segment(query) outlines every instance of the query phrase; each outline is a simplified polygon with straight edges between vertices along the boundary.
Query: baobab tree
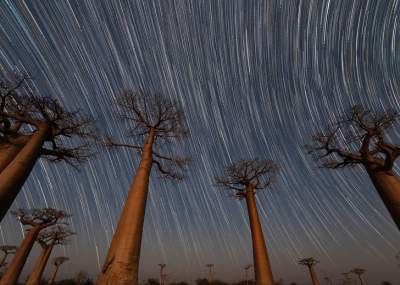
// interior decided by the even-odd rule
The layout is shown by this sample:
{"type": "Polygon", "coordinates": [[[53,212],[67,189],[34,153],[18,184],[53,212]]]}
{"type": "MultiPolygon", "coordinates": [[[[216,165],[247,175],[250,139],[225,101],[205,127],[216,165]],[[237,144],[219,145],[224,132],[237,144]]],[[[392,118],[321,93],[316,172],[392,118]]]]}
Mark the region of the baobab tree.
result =
{"type": "Polygon", "coordinates": [[[15,254],[17,247],[15,246],[7,245],[4,245],[0,246],[0,251],[3,252],[3,256],[0,261],[0,268],[4,267],[7,263],[6,261],[8,256],[12,254],[15,254]]]}
{"type": "Polygon", "coordinates": [[[140,162],[131,185],[115,232],[103,267],[96,284],[137,284],[141,243],[150,174],[154,164],[162,178],[163,177],[181,180],[183,176],[180,172],[187,163],[189,159],[162,154],[156,149],[175,140],[183,138],[187,135],[183,114],[174,102],[167,100],[155,95],[147,95],[140,92],[126,92],[117,102],[121,118],[133,126],[128,131],[129,136],[139,139],[139,144],[132,144],[118,143],[110,138],[105,139],[107,146],[115,148],[126,147],[139,152],[141,156],[140,162]]]}
{"type": "Polygon", "coordinates": [[[400,146],[393,143],[388,137],[390,130],[399,120],[399,114],[394,111],[388,111],[380,113],[366,110],[359,106],[353,106],[351,111],[340,119],[330,128],[323,132],[313,136],[313,144],[307,146],[309,152],[315,155],[317,159],[321,161],[321,166],[330,169],[335,169],[360,165],[364,167],[372,182],[398,228],[400,229],[400,180],[393,170],[394,163],[400,154],[400,146]]]}
{"type": "Polygon", "coordinates": [[[351,271],[351,272],[355,274],[358,278],[360,283],[360,285],[365,285],[363,276],[365,272],[365,269],[357,268],[356,268],[351,271]]]}
{"type": "MultiPolygon", "coordinates": [[[[20,150],[25,144],[30,138],[19,131],[22,125],[22,124],[8,118],[4,116],[0,116],[0,173],[4,170],[9,163],[13,160],[20,150]]],[[[22,89],[25,84],[27,79],[27,75],[17,75],[15,81],[0,81],[0,111],[4,112],[12,106],[10,105],[14,105],[14,98],[18,97],[17,90],[22,89]]]]}
{"type": "Polygon", "coordinates": [[[314,259],[313,257],[309,257],[309,258],[300,259],[298,263],[301,265],[307,266],[313,285],[318,285],[319,283],[315,272],[314,267],[319,261],[314,259]]]}
{"type": "MultiPolygon", "coordinates": [[[[92,121],[91,117],[83,115],[78,111],[68,111],[54,98],[36,95],[24,88],[17,93],[18,87],[12,87],[10,91],[2,91],[0,99],[0,122],[0,155],[3,167],[0,173],[0,222],[15,199],[30,173],[37,160],[42,156],[52,162],[58,162],[63,161],[75,165],[85,161],[88,157],[88,146],[87,139],[94,137],[94,133],[90,128],[92,121]]],[[[16,86],[21,87],[20,82],[16,86]]]]}
{"type": "Polygon", "coordinates": [[[160,268],[160,276],[159,283],[160,285],[164,285],[165,284],[164,281],[165,283],[164,277],[165,273],[164,275],[164,270],[166,266],[166,264],[158,264],[158,265],[160,268]]]}
{"type": "Polygon", "coordinates": [[[9,265],[0,281],[0,285],[8,285],[16,283],[35,241],[42,230],[62,222],[62,220],[69,216],[63,211],[50,208],[45,208],[43,209],[33,209],[29,210],[25,209],[20,209],[14,213],[17,217],[23,226],[28,226],[27,233],[22,241],[9,265]]]}
{"type": "Polygon", "coordinates": [[[246,200],[247,207],[250,224],[252,239],[254,266],[256,285],[270,285],[274,284],[272,271],[266,248],[265,241],[256,205],[255,194],[262,190],[268,188],[271,184],[278,169],[276,165],[270,160],[242,160],[225,168],[224,176],[216,178],[217,185],[221,186],[227,189],[234,191],[234,197],[246,200]]]}
{"type": "Polygon", "coordinates": [[[245,281],[246,285],[248,285],[249,281],[249,270],[254,266],[251,264],[249,264],[244,267],[245,273],[245,281]]]}
{"type": "Polygon", "coordinates": [[[38,237],[37,242],[41,245],[42,251],[34,266],[34,267],[25,285],[39,285],[44,271],[48,261],[53,249],[57,245],[65,245],[68,237],[74,234],[74,233],[64,226],[57,225],[47,230],[41,232],[38,237]]]}
{"type": "Polygon", "coordinates": [[[211,283],[212,282],[214,278],[213,277],[214,273],[213,268],[214,268],[214,264],[206,264],[207,269],[208,267],[209,279],[209,283],[211,283]]]}
{"type": "Polygon", "coordinates": [[[50,279],[49,280],[48,285],[52,285],[54,282],[60,267],[62,264],[69,260],[69,258],[68,257],[60,256],[53,258],[53,260],[54,270],[50,279]]]}

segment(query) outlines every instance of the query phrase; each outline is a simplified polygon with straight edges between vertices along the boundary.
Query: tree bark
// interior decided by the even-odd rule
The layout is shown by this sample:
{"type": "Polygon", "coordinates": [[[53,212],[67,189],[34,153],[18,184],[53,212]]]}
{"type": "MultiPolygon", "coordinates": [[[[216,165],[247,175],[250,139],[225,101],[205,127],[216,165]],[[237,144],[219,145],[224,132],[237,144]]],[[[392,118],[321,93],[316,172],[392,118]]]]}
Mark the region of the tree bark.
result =
{"type": "Polygon", "coordinates": [[[47,125],[40,128],[32,135],[30,139],[8,166],[0,173],[0,221],[2,220],[15,199],[30,173],[35,163],[40,156],[42,147],[48,135],[49,129],[47,125]]]}
{"type": "Polygon", "coordinates": [[[37,260],[37,261],[26,283],[26,285],[39,285],[44,271],[51,253],[54,246],[52,243],[44,248],[43,249],[41,254],[37,260]]]}
{"type": "Polygon", "coordinates": [[[51,278],[50,279],[48,283],[48,285],[52,285],[54,282],[60,266],[58,264],[58,266],[56,265],[51,278]]]}
{"type": "Polygon", "coordinates": [[[317,277],[313,266],[308,266],[309,271],[312,282],[313,285],[319,285],[317,277]]]}
{"type": "Polygon", "coordinates": [[[258,214],[257,209],[254,190],[251,186],[248,186],[246,190],[246,200],[251,230],[253,251],[254,267],[256,283],[258,285],[272,285],[274,284],[272,272],[268,256],[263,233],[258,214]]]}
{"type": "Polygon", "coordinates": [[[154,134],[151,130],[142,149],[141,160],[130,188],[115,234],[111,243],[105,264],[97,282],[98,285],[104,284],[111,285],[137,285],[141,243],[145,213],[146,204],[148,192],[149,178],[152,166],[152,148],[154,140],[154,134]]]}
{"type": "Polygon", "coordinates": [[[385,205],[391,216],[393,220],[396,224],[400,231],[400,180],[395,174],[390,171],[374,171],[370,170],[368,173],[376,189],[385,205]]]}
{"type": "Polygon", "coordinates": [[[4,274],[0,280],[0,285],[13,285],[17,283],[20,274],[22,270],[30,252],[41,229],[41,226],[33,226],[29,231],[21,243],[14,256],[10,264],[6,270],[4,274]]]}
{"type": "Polygon", "coordinates": [[[19,152],[25,145],[28,141],[30,137],[31,136],[21,135],[17,138],[11,139],[11,143],[4,143],[0,145],[0,173],[6,168],[17,155],[19,152]]]}

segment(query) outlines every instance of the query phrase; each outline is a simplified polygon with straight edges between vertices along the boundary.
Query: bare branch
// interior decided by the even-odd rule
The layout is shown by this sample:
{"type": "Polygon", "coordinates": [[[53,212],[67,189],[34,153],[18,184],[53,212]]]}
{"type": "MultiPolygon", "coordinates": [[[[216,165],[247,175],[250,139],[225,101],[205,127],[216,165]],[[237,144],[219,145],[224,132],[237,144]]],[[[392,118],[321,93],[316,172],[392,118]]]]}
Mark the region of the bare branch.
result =
{"type": "Polygon", "coordinates": [[[68,227],[63,226],[57,225],[41,232],[37,238],[37,240],[41,245],[44,248],[50,245],[65,245],[67,242],[67,238],[74,234],[76,234],[67,228],[68,227]]]}
{"type": "Polygon", "coordinates": [[[52,226],[56,224],[61,224],[63,219],[68,218],[70,215],[63,211],[50,208],[44,208],[42,209],[19,209],[16,211],[12,212],[18,219],[23,225],[29,225],[33,227],[39,226],[44,229],[45,228],[52,226]]]}
{"type": "Polygon", "coordinates": [[[317,160],[321,161],[321,166],[327,168],[339,168],[361,164],[371,169],[383,169],[390,170],[393,166],[394,161],[400,153],[400,148],[387,142],[384,135],[387,130],[397,122],[399,118],[399,114],[395,111],[389,110],[383,113],[374,113],[368,110],[364,110],[357,105],[352,107],[350,112],[335,123],[332,128],[313,136],[313,144],[306,146],[308,153],[313,154],[317,160]],[[384,160],[381,159],[384,155],[384,160]]]}
{"type": "Polygon", "coordinates": [[[320,262],[312,257],[308,257],[310,258],[304,258],[299,260],[298,263],[298,264],[308,266],[306,267],[311,267],[319,263],[320,262]]]}
{"type": "Polygon", "coordinates": [[[235,196],[239,198],[243,198],[247,189],[249,186],[255,191],[264,189],[270,186],[273,181],[276,174],[279,168],[270,160],[260,160],[255,159],[253,160],[242,160],[236,163],[226,167],[224,171],[224,176],[219,176],[215,177],[217,185],[235,191],[235,196]]]}
{"type": "Polygon", "coordinates": [[[138,92],[127,91],[122,97],[117,100],[120,112],[120,117],[133,123],[133,127],[130,129],[129,133],[134,136],[140,135],[146,135],[152,128],[154,131],[156,139],[157,138],[168,140],[168,139],[173,138],[180,139],[188,135],[185,125],[184,113],[178,109],[176,103],[170,100],[163,99],[158,94],[146,94],[140,91],[138,92]]]}

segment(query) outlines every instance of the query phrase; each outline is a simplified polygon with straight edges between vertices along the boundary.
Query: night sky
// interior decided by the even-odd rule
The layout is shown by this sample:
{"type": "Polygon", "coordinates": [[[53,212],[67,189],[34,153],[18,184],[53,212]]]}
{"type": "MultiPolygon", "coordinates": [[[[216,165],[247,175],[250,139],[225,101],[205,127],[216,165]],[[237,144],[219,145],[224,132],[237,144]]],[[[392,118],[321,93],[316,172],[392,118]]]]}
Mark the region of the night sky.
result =
{"type": "MultiPolygon", "coordinates": [[[[158,276],[158,263],[167,263],[167,281],[182,280],[190,281],[207,276],[205,264],[215,263],[216,278],[232,281],[245,277],[243,267],[252,262],[251,239],[245,203],[229,197],[229,193],[214,187],[214,176],[221,174],[224,166],[243,158],[273,159],[281,168],[274,186],[258,195],[258,206],[275,277],[304,284],[309,281],[307,268],[297,265],[298,258],[312,256],[321,261],[316,268],[321,283],[326,275],[338,281],[342,273],[357,267],[365,268],[367,284],[400,280],[400,269],[395,256],[400,250],[400,235],[362,167],[337,170],[320,169],[304,149],[312,134],[320,130],[355,103],[376,110],[392,108],[400,112],[400,1],[351,0],[277,1],[173,1],[169,0],[151,1],[48,1],[0,0],[0,73],[4,76],[16,71],[29,72],[37,93],[57,98],[70,109],[79,108],[95,117],[99,133],[113,136],[123,142],[134,142],[126,136],[124,124],[116,116],[112,101],[126,89],[157,92],[178,101],[185,113],[191,138],[170,146],[172,152],[191,156],[193,162],[186,172],[186,179],[181,182],[161,180],[154,171],[152,175],[143,236],[140,280],[158,276]]],[[[110,150],[96,145],[96,156],[77,170],[63,163],[55,164],[39,160],[13,207],[51,207],[63,209],[72,214],[71,225],[77,235],[71,238],[70,243],[53,254],[65,254],[72,259],[61,268],[60,277],[71,277],[82,269],[95,278],[103,261],[138,161],[138,154],[128,150],[110,150]]],[[[18,244],[23,236],[22,228],[10,213],[0,226],[0,244],[18,244]]],[[[27,274],[39,248],[37,244],[22,277],[27,274]]]]}

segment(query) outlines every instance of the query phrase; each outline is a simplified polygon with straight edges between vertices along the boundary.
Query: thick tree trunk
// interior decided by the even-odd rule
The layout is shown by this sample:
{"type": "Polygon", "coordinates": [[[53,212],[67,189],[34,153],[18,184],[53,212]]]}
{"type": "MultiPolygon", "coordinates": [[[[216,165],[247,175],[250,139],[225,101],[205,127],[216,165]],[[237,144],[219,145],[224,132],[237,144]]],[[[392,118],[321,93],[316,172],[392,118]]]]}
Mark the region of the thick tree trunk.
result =
{"type": "Polygon", "coordinates": [[[17,283],[20,274],[22,270],[30,252],[41,229],[40,226],[35,226],[30,229],[21,243],[14,256],[10,264],[7,268],[4,274],[0,280],[0,285],[13,285],[17,283]]]}
{"type": "Polygon", "coordinates": [[[308,266],[309,271],[312,282],[313,285],[319,285],[317,277],[313,266],[308,266]]]}
{"type": "Polygon", "coordinates": [[[272,285],[274,284],[272,272],[268,256],[263,233],[258,214],[257,209],[254,190],[251,186],[248,186],[246,190],[246,199],[248,212],[250,223],[252,238],[253,253],[254,265],[255,277],[257,285],[272,285]]]}
{"type": "Polygon", "coordinates": [[[37,260],[37,261],[26,283],[26,285],[39,285],[44,271],[53,248],[52,244],[44,248],[43,249],[41,254],[37,260]]]}
{"type": "Polygon", "coordinates": [[[30,137],[28,136],[22,135],[17,138],[12,139],[12,143],[5,143],[1,145],[0,146],[0,173],[6,168],[17,155],[19,152],[24,146],[28,141],[30,137]]]}
{"type": "Polygon", "coordinates": [[[55,266],[55,268],[51,277],[48,283],[48,285],[52,285],[54,282],[58,272],[60,266],[55,266]]]}
{"type": "Polygon", "coordinates": [[[137,170],[129,191],[115,234],[111,243],[105,264],[97,282],[98,285],[104,284],[111,285],[137,285],[141,243],[143,227],[148,190],[149,178],[152,166],[152,147],[154,139],[154,133],[150,132],[142,151],[142,155],[140,164],[137,170]]]}
{"type": "Polygon", "coordinates": [[[398,177],[391,172],[375,171],[367,171],[376,189],[392,217],[393,220],[396,224],[399,230],[400,228],[400,181],[398,177]]]}
{"type": "Polygon", "coordinates": [[[44,126],[34,133],[31,138],[12,161],[0,174],[0,221],[2,220],[15,199],[30,173],[35,163],[40,156],[42,146],[48,135],[49,128],[44,126]]]}
{"type": "Polygon", "coordinates": [[[0,146],[0,174],[8,165],[16,156],[20,150],[20,147],[12,144],[8,144],[0,146]]]}

